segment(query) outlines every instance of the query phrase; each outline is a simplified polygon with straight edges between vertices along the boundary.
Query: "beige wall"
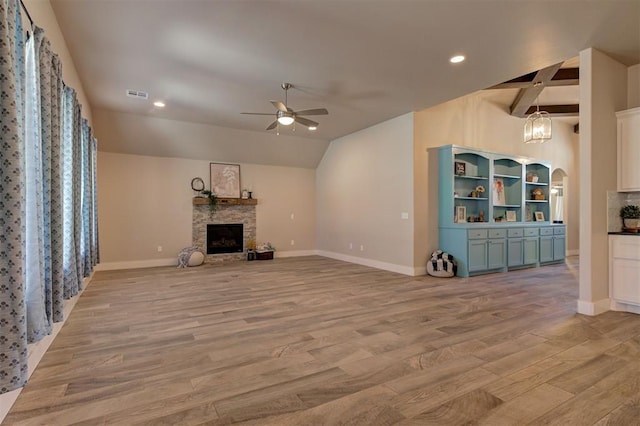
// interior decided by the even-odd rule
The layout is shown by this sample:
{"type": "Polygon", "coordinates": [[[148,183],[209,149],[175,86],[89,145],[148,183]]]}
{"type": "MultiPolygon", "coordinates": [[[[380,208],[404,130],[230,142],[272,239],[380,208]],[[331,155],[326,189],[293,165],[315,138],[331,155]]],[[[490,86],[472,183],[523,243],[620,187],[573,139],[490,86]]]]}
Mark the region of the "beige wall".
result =
{"type": "Polygon", "coordinates": [[[635,108],[636,107],[640,107],[640,64],[638,64],[628,68],[628,74],[627,78],[628,84],[627,109],[635,108]]]}
{"type": "Polygon", "coordinates": [[[413,273],[413,165],[413,114],[409,113],[333,141],[332,141],[316,171],[317,183],[316,201],[318,221],[318,249],[325,254],[409,274],[413,273]],[[401,219],[402,212],[408,213],[408,219],[401,219]]]}
{"type": "Polygon", "coordinates": [[[492,151],[537,158],[551,161],[553,169],[562,168],[568,176],[569,187],[565,192],[568,198],[568,210],[565,214],[567,226],[567,248],[570,253],[578,250],[579,198],[578,194],[579,170],[577,159],[578,139],[573,130],[573,125],[558,119],[553,119],[553,139],[545,144],[526,145],[522,142],[524,119],[511,116],[505,106],[510,104],[516,93],[512,90],[488,90],[471,94],[419,112],[415,113],[415,149],[414,166],[416,170],[415,197],[416,215],[416,228],[421,230],[416,236],[416,248],[415,259],[416,265],[423,264],[426,256],[438,247],[437,216],[437,188],[433,181],[438,178],[434,170],[429,171],[430,164],[427,152],[428,148],[451,144],[474,147],[492,151]],[[417,220],[424,217],[428,223],[419,225],[417,220]]]}
{"type": "MultiPolygon", "coordinates": [[[[82,107],[82,115],[92,124],[92,111],[84,90],[83,86],[79,77],[54,13],[48,0],[24,0],[24,3],[36,25],[45,30],[45,35],[51,42],[53,51],[59,56],[62,63],[63,77],[65,84],[75,89],[77,93],[78,99],[82,107]]],[[[23,11],[23,20],[27,29],[28,25],[28,19],[23,11]]]]}
{"type": "Polygon", "coordinates": [[[616,147],[617,124],[615,112],[626,108],[628,91],[627,84],[628,68],[595,49],[588,49],[580,52],[580,162],[581,166],[580,181],[580,210],[581,214],[580,231],[580,249],[581,263],[580,270],[578,311],[585,314],[595,314],[609,309],[608,294],[608,246],[607,223],[607,190],[616,190],[616,172],[617,168],[616,147]]]}
{"type": "MultiPolygon", "coordinates": [[[[209,161],[155,157],[99,152],[98,159],[99,226],[100,236],[101,264],[133,262],[130,266],[151,266],[155,264],[166,264],[167,259],[173,260],[180,249],[191,245],[192,198],[194,193],[190,188],[191,178],[198,176],[209,182],[209,161]],[[164,247],[162,252],[157,251],[158,246],[164,247]]],[[[258,200],[257,212],[257,241],[262,242],[270,241],[278,249],[277,254],[286,256],[286,252],[316,250],[315,229],[316,225],[314,203],[315,174],[313,169],[241,164],[241,182],[243,187],[250,188],[258,200]]]]}

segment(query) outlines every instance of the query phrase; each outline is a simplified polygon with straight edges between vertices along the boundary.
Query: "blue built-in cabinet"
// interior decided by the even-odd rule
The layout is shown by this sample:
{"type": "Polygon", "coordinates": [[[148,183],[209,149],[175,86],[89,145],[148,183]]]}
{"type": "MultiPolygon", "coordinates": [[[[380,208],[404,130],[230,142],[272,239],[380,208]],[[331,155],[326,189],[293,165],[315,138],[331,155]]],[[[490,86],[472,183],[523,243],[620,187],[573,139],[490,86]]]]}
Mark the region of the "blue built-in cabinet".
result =
{"type": "Polygon", "coordinates": [[[505,272],[511,269],[540,266],[542,264],[565,261],[565,225],[550,223],[550,191],[551,163],[547,161],[453,145],[448,145],[430,150],[430,155],[437,155],[438,172],[433,172],[438,180],[439,248],[453,255],[458,260],[458,276],[467,276],[492,272],[505,272]]]}

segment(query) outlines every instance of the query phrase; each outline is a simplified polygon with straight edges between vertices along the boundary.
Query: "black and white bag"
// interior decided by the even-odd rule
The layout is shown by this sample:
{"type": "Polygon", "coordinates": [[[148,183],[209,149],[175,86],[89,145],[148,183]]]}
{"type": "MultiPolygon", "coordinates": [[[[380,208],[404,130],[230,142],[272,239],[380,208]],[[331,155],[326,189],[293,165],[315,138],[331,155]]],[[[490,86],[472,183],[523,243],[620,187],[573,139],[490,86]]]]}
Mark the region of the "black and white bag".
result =
{"type": "Polygon", "coordinates": [[[427,263],[427,273],[432,276],[439,277],[454,277],[457,271],[457,263],[453,256],[440,250],[435,250],[432,254],[427,263]]]}

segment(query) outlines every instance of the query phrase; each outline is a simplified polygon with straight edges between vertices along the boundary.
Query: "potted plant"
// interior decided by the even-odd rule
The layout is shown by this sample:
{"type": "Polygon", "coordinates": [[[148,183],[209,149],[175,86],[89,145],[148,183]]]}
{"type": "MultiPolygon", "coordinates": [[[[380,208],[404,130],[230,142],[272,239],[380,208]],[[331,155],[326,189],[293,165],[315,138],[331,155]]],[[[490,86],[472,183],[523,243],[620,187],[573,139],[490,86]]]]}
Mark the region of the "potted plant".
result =
{"type": "Polygon", "coordinates": [[[623,225],[625,229],[633,230],[637,230],[640,226],[640,207],[637,205],[625,205],[620,210],[620,216],[623,220],[623,225]]]}
{"type": "Polygon", "coordinates": [[[213,193],[209,190],[203,190],[199,192],[205,197],[208,198],[210,202],[209,203],[210,213],[213,214],[217,209],[217,195],[213,193]]]}

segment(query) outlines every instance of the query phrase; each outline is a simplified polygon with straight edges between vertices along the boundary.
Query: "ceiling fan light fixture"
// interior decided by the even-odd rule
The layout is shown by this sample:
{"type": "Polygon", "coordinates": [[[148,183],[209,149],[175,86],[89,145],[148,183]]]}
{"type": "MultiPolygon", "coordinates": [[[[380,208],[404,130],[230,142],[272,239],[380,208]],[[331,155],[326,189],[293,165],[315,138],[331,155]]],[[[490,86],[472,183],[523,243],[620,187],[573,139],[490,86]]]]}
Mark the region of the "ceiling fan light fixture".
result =
{"type": "Polygon", "coordinates": [[[278,111],[277,114],[277,121],[281,124],[287,126],[293,124],[295,120],[295,116],[292,112],[278,111]]]}
{"type": "Polygon", "coordinates": [[[317,130],[317,126],[309,126],[308,129],[309,131],[313,131],[317,130]]]}

